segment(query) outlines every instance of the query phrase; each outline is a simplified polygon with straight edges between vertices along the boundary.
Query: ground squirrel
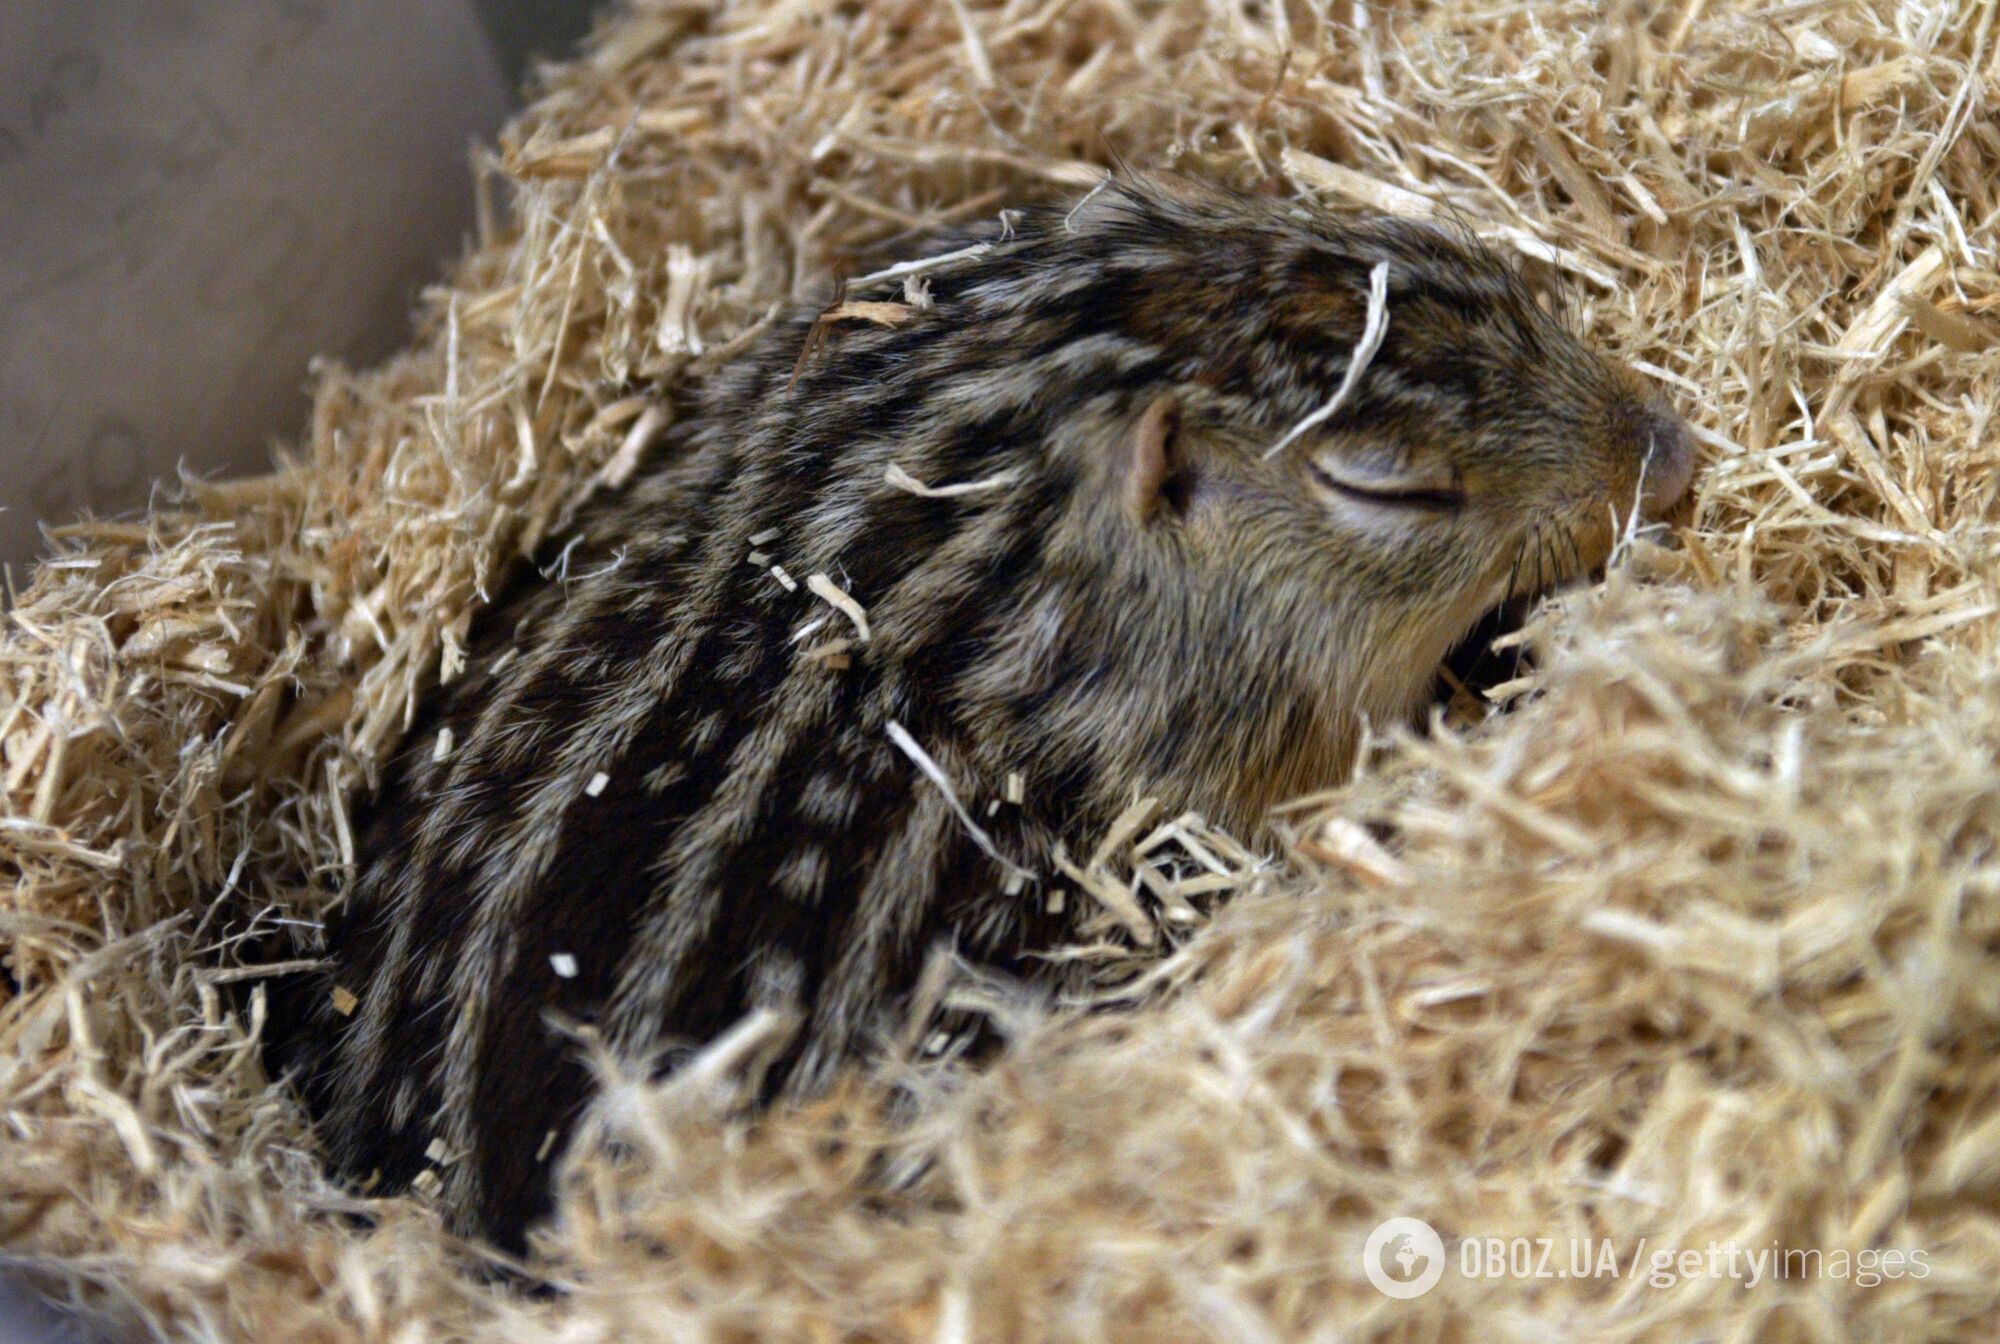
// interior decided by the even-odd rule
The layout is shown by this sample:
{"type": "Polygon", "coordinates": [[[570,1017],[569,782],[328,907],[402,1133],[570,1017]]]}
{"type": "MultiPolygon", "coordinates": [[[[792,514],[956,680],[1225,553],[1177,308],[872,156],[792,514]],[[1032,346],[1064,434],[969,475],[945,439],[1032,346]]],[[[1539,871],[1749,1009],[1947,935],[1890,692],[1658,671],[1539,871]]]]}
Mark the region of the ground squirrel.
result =
{"type": "Polygon", "coordinates": [[[627,490],[586,510],[557,577],[486,614],[466,673],[437,691],[360,823],[358,874],[326,936],[330,970],[280,995],[278,1063],[296,1074],[336,1164],[395,1189],[445,1153],[437,1195],[454,1227],[514,1245],[547,1196],[549,1135],[564,1133],[590,1089],[575,1043],[550,1020],[590,1023],[623,1056],[659,1062],[668,1046],[710,1040],[758,1004],[788,1002],[804,1019],[780,1086],[807,1091],[892,1022],[934,947],[1030,978],[1072,925],[1039,888],[1058,844],[1080,853],[1139,789],[1251,836],[1275,802],[1343,779],[1362,723],[1406,720],[1428,697],[1441,659],[1487,610],[1601,564],[1628,515],[1659,513],[1684,494],[1693,458],[1685,427],[1635,375],[1587,348],[1509,266],[1460,231],[1395,219],[1342,217],[1198,187],[1119,180],[1062,206],[1023,210],[855,283],[841,312],[798,312],[708,382],[627,490]]]}

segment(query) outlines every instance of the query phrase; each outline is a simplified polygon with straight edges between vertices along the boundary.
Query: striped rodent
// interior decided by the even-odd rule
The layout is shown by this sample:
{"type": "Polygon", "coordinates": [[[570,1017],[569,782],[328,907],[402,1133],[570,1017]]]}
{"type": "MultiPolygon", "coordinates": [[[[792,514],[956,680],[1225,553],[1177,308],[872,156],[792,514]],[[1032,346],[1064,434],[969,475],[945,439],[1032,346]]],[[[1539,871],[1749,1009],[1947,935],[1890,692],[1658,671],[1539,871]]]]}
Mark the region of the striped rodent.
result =
{"type": "Polygon", "coordinates": [[[1633,508],[1656,516],[1686,492],[1693,452],[1683,425],[1632,373],[1585,347],[1507,265],[1459,233],[1398,220],[1339,218],[1196,187],[1120,181],[1066,206],[1009,213],[1003,225],[935,247],[939,265],[859,285],[852,298],[903,305],[832,325],[800,311],[707,385],[631,487],[586,512],[563,580],[526,591],[486,617],[467,673],[437,691],[362,823],[357,878],[326,939],[332,969],[284,997],[276,1061],[295,1071],[336,1164],[406,1186],[443,1146],[438,1197],[454,1228],[514,1245],[547,1198],[548,1136],[565,1132],[590,1087],[575,1044],[549,1021],[589,1022],[624,1056],[660,1060],[668,1046],[710,1039],[758,1004],[792,1004],[805,1022],[779,1072],[782,1092],[806,1092],[891,1025],[935,945],[1028,978],[1073,927],[1039,882],[1059,844],[1080,853],[1139,790],[1253,835],[1273,803],[1343,778],[1362,723],[1406,719],[1428,696],[1441,659],[1486,610],[1599,565],[1633,508]],[[1020,804],[988,809],[1017,772],[1027,784],[1020,804]],[[918,768],[934,761],[958,800],[918,768]]]}

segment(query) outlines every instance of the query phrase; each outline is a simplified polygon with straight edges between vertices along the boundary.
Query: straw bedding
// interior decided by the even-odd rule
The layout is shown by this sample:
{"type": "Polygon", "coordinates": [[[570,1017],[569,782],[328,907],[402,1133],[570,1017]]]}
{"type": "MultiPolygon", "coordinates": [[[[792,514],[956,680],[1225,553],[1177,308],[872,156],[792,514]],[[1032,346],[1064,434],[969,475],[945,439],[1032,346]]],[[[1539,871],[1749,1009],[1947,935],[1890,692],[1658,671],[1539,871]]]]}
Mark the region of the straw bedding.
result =
{"type": "MultiPolygon", "coordinates": [[[[1406,9],[1312,0],[887,0],[866,4],[649,2],[618,13],[478,166],[487,205],[470,255],[424,303],[414,344],[376,371],[319,370],[314,417],[268,477],[195,485],[139,522],[77,525],[17,594],[1,647],[0,1244],[53,1291],[175,1339],[1987,1340],[2000,1321],[2000,679],[1995,660],[2000,378],[2000,51],[1993,2],[1624,5],[1498,0],[1406,9]],[[1566,282],[1582,325],[1671,390],[1704,445],[1693,518],[1672,537],[1637,542],[1605,582],[1545,604],[1525,632],[1533,670],[1421,732],[1386,737],[1354,784],[1294,810],[1292,851],[1270,864],[1217,863],[1236,896],[1202,921],[1138,895],[1165,932],[1114,1011],[1078,1016],[994,1004],[1008,1047],[988,1070],[855,1077],[824,1102],[750,1126],[725,1114],[733,1047],[665,1086],[614,1071],[535,1267],[557,1291],[523,1294],[442,1237],[420,1197],[367,1203],[326,1183],[299,1114],[260,1072],[258,969],[335,895],[352,850],[346,811],[432,677],[452,671],[474,606],[592,490],[619,480],[673,410],[650,389],[701,375],[788,295],[823,301],[840,257],[1049,188],[1088,185],[1112,159],[1348,207],[1453,214],[1566,282]],[[1547,1238],[1646,1250],[1818,1250],[1817,1273],[1467,1277],[1455,1248],[1462,1238],[1547,1238]],[[1362,1241],[1388,1215],[1426,1218],[1454,1249],[1437,1289],[1393,1302],[1362,1278],[1362,1241]]],[[[1089,880],[1102,888],[1148,862],[1127,837],[1089,880]]]]}

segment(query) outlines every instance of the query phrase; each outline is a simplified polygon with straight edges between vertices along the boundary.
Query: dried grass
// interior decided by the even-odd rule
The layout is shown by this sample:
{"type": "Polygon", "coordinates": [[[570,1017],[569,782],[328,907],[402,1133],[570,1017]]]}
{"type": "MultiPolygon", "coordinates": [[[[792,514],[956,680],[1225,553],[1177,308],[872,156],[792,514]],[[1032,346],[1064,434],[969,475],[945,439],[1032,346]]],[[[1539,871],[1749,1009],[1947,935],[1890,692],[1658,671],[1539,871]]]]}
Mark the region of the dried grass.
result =
{"type": "Polygon", "coordinates": [[[1995,663],[2000,379],[2000,53],[1993,2],[1629,5],[1490,0],[1430,8],[1075,0],[657,3],[617,16],[483,163],[482,234],[404,356],[369,374],[323,369],[312,423],[275,475],[203,486],[140,522],[73,527],[17,599],[0,650],[0,932],[12,981],[0,1010],[0,1244],[62,1290],[177,1339],[1991,1339],[2000,1316],[2000,672],[1995,663]],[[1013,1046],[985,1073],[906,1064],[747,1133],[715,1108],[783,1024],[755,1019],[664,1088],[613,1080],[541,1266],[570,1292],[525,1299],[468,1274],[418,1199],[379,1202],[372,1229],[346,1226],[286,1100],[264,1088],[240,984],[245,940],[323,906],[352,856],[345,801],[402,732],[421,686],[456,663],[476,600],[595,487],[622,479],[667,419],[646,388],[727,360],[779,300],[823,296],[834,263],[934,222],[986,216],[1031,191],[1095,182],[1110,159],[1406,214],[1446,213],[1570,278],[1580,321],[1681,399],[1705,447],[1696,508],[1674,551],[1642,544],[1609,582],[1546,607],[1530,633],[1540,670],[1508,690],[1515,713],[1385,743],[1362,779],[1295,812],[1296,852],[1275,871],[1228,855],[1132,875],[1134,831],[1078,881],[1114,922],[1141,908],[1171,935],[1123,1010],[1077,1018],[984,1000],[1013,1046]],[[1928,1273],[1891,1282],[1462,1278],[1401,1304],[1366,1286],[1357,1248],[1388,1214],[1418,1215],[1456,1236],[1609,1237],[1619,1246],[1922,1250],[1928,1273]],[[1190,938],[1196,904],[1246,890],[1190,938]],[[915,1099],[899,1124],[881,1119],[890,1083],[915,1099]]]}

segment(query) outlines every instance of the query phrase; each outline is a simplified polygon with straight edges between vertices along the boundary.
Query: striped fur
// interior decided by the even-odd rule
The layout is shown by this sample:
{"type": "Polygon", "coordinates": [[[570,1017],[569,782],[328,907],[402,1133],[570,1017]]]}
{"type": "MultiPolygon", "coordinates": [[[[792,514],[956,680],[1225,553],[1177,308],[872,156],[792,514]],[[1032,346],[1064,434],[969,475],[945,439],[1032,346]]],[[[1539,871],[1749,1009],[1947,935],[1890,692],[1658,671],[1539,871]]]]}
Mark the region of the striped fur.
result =
{"type": "MultiPolygon", "coordinates": [[[[1503,263],[1456,234],[1403,222],[1341,220],[1188,187],[1120,183],[1073,206],[1011,214],[1008,227],[935,245],[933,254],[991,244],[923,276],[930,306],[896,327],[795,316],[709,385],[637,482],[584,517],[565,574],[486,615],[467,674],[438,691],[363,822],[360,872],[328,936],[332,973],[292,990],[279,1057],[297,1072],[337,1162],[406,1185],[435,1139],[451,1152],[440,1197],[457,1227],[514,1243],[545,1198],[544,1134],[566,1129],[589,1084],[556,1018],[593,1024],[621,1053],[665,1067],[669,1046],[708,1040],[761,1002],[792,1002],[806,1019],[783,1086],[799,1093],[887,1031],[935,945],[1024,976],[1068,928],[1037,883],[1018,890],[888,733],[893,720],[941,767],[1010,863],[1046,875],[1058,843],[1077,853],[1140,788],[1251,835],[1271,803],[1344,775],[1361,721],[1405,718],[1426,695],[1445,651],[1510,590],[1540,589],[1602,559],[1621,511],[1670,502],[1686,476],[1685,439],[1630,375],[1584,348],[1503,263]],[[1388,335],[1341,411],[1272,458],[1266,451],[1338,387],[1368,315],[1370,271],[1388,262],[1388,335]],[[1135,480],[1139,419],[1164,394],[1178,415],[1159,481],[1135,480]],[[821,573],[864,607],[872,638],[829,661],[821,646],[856,633],[849,618],[806,587],[821,573]],[[1009,475],[999,487],[927,498],[884,480],[892,465],[932,487],[1009,475]],[[984,815],[1013,770],[1027,779],[1027,802],[984,815]],[[1446,500],[1388,497],[1413,479],[1456,493],[1446,500]],[[331,1011],[332,984],[359,998],[350,1018],[331,1011]]],[[[904,285],[885,281],[855,297],[902,301],[904,285]]]]}

